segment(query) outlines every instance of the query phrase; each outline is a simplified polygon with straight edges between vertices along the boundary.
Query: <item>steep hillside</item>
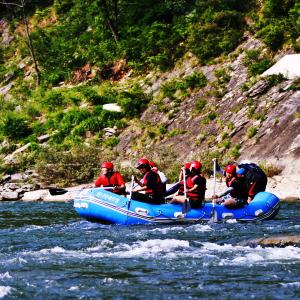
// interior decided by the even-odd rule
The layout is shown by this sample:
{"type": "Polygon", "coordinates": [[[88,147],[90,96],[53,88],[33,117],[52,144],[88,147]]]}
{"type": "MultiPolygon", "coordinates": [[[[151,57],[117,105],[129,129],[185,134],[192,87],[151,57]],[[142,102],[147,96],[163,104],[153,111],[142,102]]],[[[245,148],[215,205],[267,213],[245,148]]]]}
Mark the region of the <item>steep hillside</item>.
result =
{"type": "Polygon", "coordinates": [[[136,158],[146,156],[158,162],[171,179],[175,179],[182,160],[202,159],[205,173],[211,172],[211,159],[216,156],[222,164],[247,158],[260,162],[270,175],[299,173],[300,133],[300,78],[288,79],[281,75],[261,76],[264,71],[286,54],[293,54],[300,51],[300,1],[267,0],[263,1],[188,0],[178,1],[121,1],[115,0],[91,1],[89,6],[79,0],[45,1],[1,3],[0,22],[1,41],[0,54],[0,175],[33,169],[37,170],[41,181],[47,184],[69,185],[91,181],[98,172],[98,161],[113,159],[127,176],[133,172],[136,158]],[[104,104],[118,104],[122,111],[106,111],[104,104]]]}
{"type": "MultiPolygon", "coordinates": [[[[299,116],[300,106],[300,80],[287,80],[275,75],[271,78],[257,78],[255,84],[251,83],[251,88],[245,90],[244,86],[249,82],[248,71],[245,65],[247,51],[259,50],[259,54],[267,51],[262,43],[250,36],[244,43],[240,45],[230,58],[221,63],[209,67],[205,66],[191,65],[192,59],[187,59],[181,67],[168,74],[164,74],[166,80],[178,79],[179,75],[183,78],[197,71],[201,70],[208,80],[207,86],[199,91],[192,94],[174,107],[174,102],[167,97],[162,99],[160,103],[151,104],[141,117],[143,130],[138,131],[135,124],[121,133],[119,145],[117,147],[119,151],[124,151],[127,155],[139,153],[140,149],[135,151],[135,146],[139,141],[145,140],[140,146],[157,156],[163,146],[171,150],[180,161],[196,158],[206,159],[206,155],[222,157],[228,160],[252,159],[261,163],[266,162],[272,163],[287,172],[299,173],[300,154],[300,120],[299,116]],[[166,133],[158,138],[153,137],[158,126],[165,129],[166,133]],[[204,105],[201,109],[197,110],[197,103],[204,105]]],[[[152,85],[147,86],[148,92],[157,93],[163,81],[158,81],[153,74],[148,80],[153,80],[152,85]]],[[[278,59],[286,53],[282,52],[275,58],[278,59]]]]}

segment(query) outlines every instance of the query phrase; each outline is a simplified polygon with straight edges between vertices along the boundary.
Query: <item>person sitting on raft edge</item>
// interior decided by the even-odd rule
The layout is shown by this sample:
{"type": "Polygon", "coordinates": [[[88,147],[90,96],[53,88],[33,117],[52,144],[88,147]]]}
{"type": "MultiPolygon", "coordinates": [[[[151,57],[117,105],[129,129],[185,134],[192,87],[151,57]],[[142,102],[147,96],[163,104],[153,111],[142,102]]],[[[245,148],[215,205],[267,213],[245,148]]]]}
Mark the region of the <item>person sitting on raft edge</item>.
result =
{"type": "Polygon", "coordinates": [[[142,180],[138,180],[134,175],[134,180],[139,186],[132,190],[132,199],[142,202],[153,204],[161,204],[165,203],[164,195],[165,191],[165,188],[158,173],[152,171],[149,162],[146,158],[142,158],[137,162],[137,166],[136,168],[140,171],[143,176],[142,180]],[[146,193],[140,193],[144,191],[146,193]]]}
{"type": "Polygon", "coordinates": [[[235,165],[231,164],[230,164],[226,166],[225,170],[226,186],[229,188],[220,195],[213,195],[212,198],[217,200],[216,202],[225,206],[225,207],[232,208],[238,208],[244,206],[247,202],[248,195],[247,194],[247,190],[245,185],[243,181],[238,178],[236,173],[236,169],[235,165]],[[225,197],[226,195],[230,196],[226,199],[225,197]]]}
{"type": "Polygon", "coordinates": [[[184,180],[180,181],[179,191],[178,192],[169,203],[184,203],[187,196],[190,201],[191,207],[194,208],[200,208],[205,197],[206,185],[206,180],[204,176],[200,173],[202,166],[201,162],[195,160],[191,162],[190,167],[190,172],[186,174],[186,196],[184,194],[184,180]]]}
{"type": "Polygon", "coordinates": [[[111,193],[112,192],[121,195],[125,195],[125,182],[122,176],[119,172],[115,171],[114,170],[114,166],[112,162],[108,161],[107,161],[101,164],[102,173],[95,182],[94,186],[97,187],[112,187],[111,193]]]}

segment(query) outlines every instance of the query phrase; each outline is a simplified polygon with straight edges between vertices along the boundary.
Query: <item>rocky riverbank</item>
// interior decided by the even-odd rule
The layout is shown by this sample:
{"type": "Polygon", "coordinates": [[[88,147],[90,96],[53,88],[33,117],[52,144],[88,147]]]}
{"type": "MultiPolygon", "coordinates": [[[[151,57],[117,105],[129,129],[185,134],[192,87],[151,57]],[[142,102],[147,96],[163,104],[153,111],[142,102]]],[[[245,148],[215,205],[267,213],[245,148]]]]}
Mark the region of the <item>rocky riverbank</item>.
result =
{"type": "MultiPolygon", "coordinates": [[[[70,192],[61,195],[51,196],[47,188],[41,188],[42,185],[37,182],[37,174],[33,171],[26,171],[28,172],[11,175],[8,175],[2,178],[0,188],[0,201],[68,201],[72,200],[80,188],[83,188],[87,185],[82,185],[70,188],[70,192]],[[72,192],[73,189],[77,191],[72,192]]],[[[277,195],[281,200],[288,201],[300,201],[300,175],[287,175],[285,176],[275,176],[268,179],[267,191],[277,195]]],[[[210,199],[214,189],[213,187],[214,183],[212,178],[207,179],[207,185],[206,198],[210,199]]],[[[215,189],[217,195],[225,189],[225,182],[217,179],[215,189]]],[[[128,184],[126,189],[130,190],[130,184],[128,184]]]]}

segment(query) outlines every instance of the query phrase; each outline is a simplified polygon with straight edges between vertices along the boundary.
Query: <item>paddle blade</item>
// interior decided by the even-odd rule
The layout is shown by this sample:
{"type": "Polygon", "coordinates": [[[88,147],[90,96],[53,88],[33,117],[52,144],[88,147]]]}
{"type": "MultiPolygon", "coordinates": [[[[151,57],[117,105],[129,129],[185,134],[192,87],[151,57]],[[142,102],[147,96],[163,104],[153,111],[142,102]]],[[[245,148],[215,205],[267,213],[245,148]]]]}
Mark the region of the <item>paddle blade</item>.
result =
{"type": "Polygon", "coordinates": [[[184,214],[188,213],[191,209],[190,201],[187,199],[185,199],[185,203],[184,201],[182,208],[182,213],[184,214]]]}
{"type": "Polygon", "coordinates": [[[68,190],[60,188],[49,188],[49,191],[50,195],[54,196],[59,195],[60,195],[64,194],[68,192],[68,190]]]}
{"type": "Polygon", "coordinates": [[[211,213],[211,216],[209,220],[209,223],[217,223],[218,221],[218,217],[217,212],[214,206],[211,213]]]}

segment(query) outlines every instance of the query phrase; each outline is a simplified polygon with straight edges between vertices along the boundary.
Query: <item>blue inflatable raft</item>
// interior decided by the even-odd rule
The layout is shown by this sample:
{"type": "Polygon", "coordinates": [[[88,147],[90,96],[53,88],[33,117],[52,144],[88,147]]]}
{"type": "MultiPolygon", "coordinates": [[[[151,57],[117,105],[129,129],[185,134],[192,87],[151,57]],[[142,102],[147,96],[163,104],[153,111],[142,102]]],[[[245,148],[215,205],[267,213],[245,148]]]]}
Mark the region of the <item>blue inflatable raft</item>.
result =
{"type": "MultiPolygon", "coordinates": [[[[176,224],[201,223],[209,221],[211,218],[213,208],[211,203],[205,203],[200,209],[192,209],[186,214],[182,214],[182,205],[178,204],[166,204],[156,205],[144,203],[134,200],[130,200],[124,196],[117,195],[99,188],[85,189],[77,195],[74,200],[74,207],[78,215],[87,219],[103,223],[128,225],[147,224],[176,224]]],[[[259,192],[251,203],[241,208],[229,209],[221,205],[216,205],[215,210],[217,214],[218,221],[225,221],[229,219],[236,219],[237,221],[250,222],[265,220],[274,218],[278,212],[280,207],[279,200],[274,194],[267,192],[259,192]]]]}

